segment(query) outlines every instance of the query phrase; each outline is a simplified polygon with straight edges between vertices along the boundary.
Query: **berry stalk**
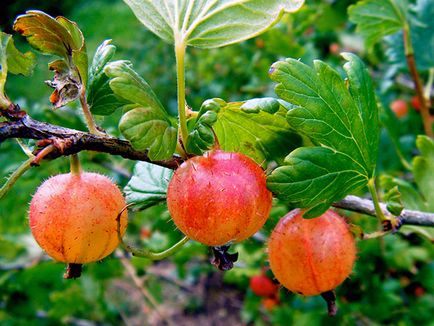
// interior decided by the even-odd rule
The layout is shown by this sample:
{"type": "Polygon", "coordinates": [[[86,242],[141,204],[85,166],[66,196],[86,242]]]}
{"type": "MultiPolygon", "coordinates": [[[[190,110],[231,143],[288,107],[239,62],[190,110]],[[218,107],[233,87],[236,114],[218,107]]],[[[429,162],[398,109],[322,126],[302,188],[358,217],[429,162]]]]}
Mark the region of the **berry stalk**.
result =
{"type": "Polygon", "coordinates": [[[70,156],[70,166],[71,174],[78,176],[81,174],[81,165],[78,156],[78,154],[74,154],[70,156]]]}

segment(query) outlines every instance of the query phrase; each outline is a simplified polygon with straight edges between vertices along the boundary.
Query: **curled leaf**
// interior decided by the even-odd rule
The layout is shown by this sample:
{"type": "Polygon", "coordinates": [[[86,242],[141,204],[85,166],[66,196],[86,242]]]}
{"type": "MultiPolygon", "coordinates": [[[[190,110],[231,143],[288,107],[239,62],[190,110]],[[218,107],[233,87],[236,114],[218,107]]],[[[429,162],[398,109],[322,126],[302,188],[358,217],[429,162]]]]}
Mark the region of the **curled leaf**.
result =
{"type": "Polygon", "coordinates": [[[218,113],[222,106],[226,105],[226,102],[221,99],[218,98],[205,101],[202,105],[200,109],[197,117],[194,122],[192,127],[192,123],[189,123],[190,131],[186,148],[187,152],[198,155],[202,155],[205,151],[209,149],[214,145],[215,141],[215,137],[214,132],[212,128],[217,120],[218,113]]]}
{"type": "Polygon", "coordinates": [[[49,68],[55,72],[54,80],[46,83],[55,89],[50,99],[55,108],[61,107],[77,98],[82,89],[86,88],[88,75],[88,65],[86,48],[83,35],[76,23],[69,20],[61,16],[54,18],[41,11],[31,10],[22,15],[18,16],[15,21],[13,26],[14,30],[25,36],[32,47],[42,52],[43,54],[60,56],[63,60],[57,60],[50,64],[49,68]],[[59,61],[63,61],[62,65],[59,61]]]}
{"type": "Polygon", "coordinates": [[[79,98],[81,86],[79,82],[74,76],[70,74],[69,68],[64,60],[57,60],[49,63],[49,69],[54,71],[54,77],[52,81],[46,81],[46,84],[55,89],[50,97],[50,101],[55,109],[63,106],[79,98]]]}
{"type": "Polygon", "coordinates": [[[401,200],[401,194],[398,188],[398,186],[395,186],[385,193],[384,197],[384,201],[386,201],[388,211],[392,213],[393,215],[398,216],[399,216],[404,208],[402,203],[401,200]]]}
{"type": "Polygon", "coordinates": [[[89,70],[89,80],[87,96],[87,101],[93,114],[102,115],[109,115],[129,102],[114,94],[110,86],[110,78],[105,74],[104,70],[114,55],[116,50],[115,46],[111,44],[111,40],[105,40],[96,50],[92,63],[89,70]]]}
{"type": "Polygon", "coordinates": [[[119,125],[120,130],[127,140],[128,139],[136,150],[149,150],[149,157],[153,160],[162,160],[170,158],[174,153],[177,141],[177,128],[176,124],[164,108],[147,82],[134,71],[131,64],[127,61],[116,61],[108,63],[103,70],[110,79],[109,85],[115,95],[130,103],[124,106],[124,114],[121,119],[119,125]]]}

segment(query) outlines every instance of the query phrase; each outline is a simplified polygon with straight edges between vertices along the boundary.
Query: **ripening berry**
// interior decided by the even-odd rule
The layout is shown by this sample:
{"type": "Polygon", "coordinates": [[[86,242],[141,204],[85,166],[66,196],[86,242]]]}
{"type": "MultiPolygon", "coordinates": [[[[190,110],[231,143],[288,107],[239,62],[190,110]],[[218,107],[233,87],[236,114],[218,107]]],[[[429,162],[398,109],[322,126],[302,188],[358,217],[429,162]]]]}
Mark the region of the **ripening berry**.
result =
{"type": "MultiPolygon", "coordinates": [[[[82,264],[100,260],[112,253],[119,243],[117,232],[117,216],[126,204],[123,195],[116,185],[108,177],[95,173],[84,172],[79,175],[70,174],[61,174],[50,178],[40,186],[31,201],[29,214],[31,231],[38,244],[53,258],[58,261],[76,264],[82,264]]],[[[125,232],[127,221],[127,210],[121,214],[121,234],[125,232]]]]}
{"type": "Polygon", "coordinates": [[[251,236],[262,227],[269,215],[272,203],[272,195],[266,187],[266,177],[263,169],[251,159],[242,154],[213,150],[201,156],[194,157],[183,163],[175,172],[168,186],[167,201],[169,211],[176,226],[189,238],[210,246],[219,246],[231,242],[239,242],[251,236]]]}
{"type": "Polygon", "coordinates": [[[249,284],[252,291],[252,292],[258,296],[268,297],[272,297],[276,296],[278,289],[278,285],[274,283],[271,279],[264,275],[258,275],[250,278],[249,284]]]}
{"type": "Polygon", "coordinates": [[[408,112],[408,106],[406,102],[403,100],[399,99],[394,101],[390,104],[391,111],[392,110],[398,118],[401,118],[406,116],[408,112]]]}
{"type": "Polygon", "coordinates": [[[261,301],[262,306],[266,309],[266,310],[271,311],[277,306],[279,305],[279,301],[277,298],[273,297],[266,297],[268,298],[263,298],[261,301]]]}
{"type": "Polygon", "coordinates": [[[411,99],[411,104],[412,106],[416,111],[420,111],[421,107],[421,104],[418,96],[413,96],[411,99]]]}
{"type": "Polygon", "coordinates": [[[312,219],[306,219],[302,218],[303,211],[297,209],[290,212],[280,220],[273,232],[268,243],[268,250],[271,269],[279,282],[290,291],[308,296],[320,294],[334,289],[350,275],[356,258],[356,248],[354,238],[345,220],[330,209],[319,217],[312,219]]]}

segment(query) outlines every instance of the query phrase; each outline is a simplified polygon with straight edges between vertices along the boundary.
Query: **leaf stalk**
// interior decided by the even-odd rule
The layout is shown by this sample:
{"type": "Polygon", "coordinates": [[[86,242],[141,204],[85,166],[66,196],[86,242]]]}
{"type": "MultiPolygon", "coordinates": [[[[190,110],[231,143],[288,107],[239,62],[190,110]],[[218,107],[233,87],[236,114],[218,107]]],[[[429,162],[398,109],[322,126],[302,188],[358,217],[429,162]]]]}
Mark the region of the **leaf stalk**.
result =
{"type": "Polygon", "coordinates": [[[368,182],[368,188],[372,198],[376,214],[379,219],[382,223],[388,220],[388,218],[386,218],[381,208],[378,197],[375,185],[375,180],[374,178],[370,178],[368,182]]]}
{"type": "Polygon", "coordinates": [[[183,40],[175,43],[176,69],[177,67],[177,92],[178,112],[180,128],[181,141],[184,148],[187,143],[188,138],[188,134],[186,114],[185,86],[185,58],[186,46],[183,40]]]}
{"type": "Polygon", "coordinates": [[[105,134],[99,131],[96,125],[92,115],[89,108],[86,98],[86,94],[85,89],[83,86],[80,92],[80,101],[84,116],[87,127],[90,133],[92,134],[101,136],[105,134]]]}

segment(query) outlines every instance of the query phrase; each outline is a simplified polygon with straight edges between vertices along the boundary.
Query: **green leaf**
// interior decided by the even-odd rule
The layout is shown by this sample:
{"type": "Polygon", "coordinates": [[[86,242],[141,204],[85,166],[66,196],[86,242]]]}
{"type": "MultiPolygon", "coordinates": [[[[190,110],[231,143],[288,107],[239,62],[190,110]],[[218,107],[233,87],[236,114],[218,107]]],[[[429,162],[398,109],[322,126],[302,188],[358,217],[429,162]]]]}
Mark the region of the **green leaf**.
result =
{"type": "Polygon", "coordinates": [[[349,89],[336,71],[321,61],[314,61],[314,69],[292,58],[273,64],[270,73],[271,78],[278,83],[275,90],[280,98],[297,106],[287,112],[287,120],[291,129],[309,138],[315,146],[299,148],[290,153],[285,160],[286,165],[275,169],[268,179],[268,187],[279,197],[285,200],[295,207],[310,208],[305,217],[314,217],[321,214],[335,201],[339,200],[351,192],[363,187],[373,175],[377,158],[379,132],[378,111],[371,79],[361,60],[353,54],[345,53],[341,55],[348,61],[344,66],[349,82],[349,89]]]}
{"type": "Polygon", "coordinates": [[[36,59],[34,53],[30,52],[22,53],[15,47],[14,42],[11,36],[7,34],[0,31],[0,107],[7,107],[9,102],[4,93],[4,88],[6,81],[8,72],[15,74],[21,74],[25,76],[29,76],[31,75],[36,64],[36,59]]]}
{"type": "Polygon", "coordinates": [[[387,204],[387,208],[389,212],[396,216],[399,216],[404,208],[402,203],[401,200],[401,194],[398,188],[398,186],[396,186],[392,188],[384,195],[384,200],[387,204]]]}
{"type": "Polygon", "coordinates": [[[132,65],[129,61],[119,60],[107,64],[104,69],[105,74],[110,78],[110,86],[115,94],[127,100],[131,103],[136,103],[145,106],[149,106],[154,110],[159,112],[160,114],[168,116],[166,111],[153,91],[147,82],[142,78],[133,70],[132,65]]]}
{"type": "Polygon", "coordinates": [[[407,5],[405,0],[384,0],[380,1],[374,0],[367,0],[365,1],[360,1],[348,8],[349,19],[357,25],[357,31],[365,37],[366,47],[370,48],[383,37],[393,34],[401,30],[406,23],[406,7],[407,5]]]}
{"type": "Polygon", "coordinates": [[[287,111],[286,107],[281,106],[278,100],[270,98],[249,100],[245,102],[235,102],[227,103],[223,100],[219,98],[208,100],[203,103],[196,119],[189,120],[189,126],[190,132],[186,148],[188,152],[201,155],[215,144],[215,135],[217,135],[220,148],[227,151],[240,152],[254,159],[257,163],[262,165],[269,161],[282,162],[288,150],[298,147],[301,143],[301,139],[289,130],[285,117],[287,111]]]}
{"type": "Polygon", "coordinates": [[[257,113],[261,111],[267,112],[271,114],[272,114],[276,113],[279,109],[280,108],[280,104],[278,100],[277,99],[268,97],[269,98],[258,98],[249,100],[244,103],[240,108],[242,110],[247,113],[257,113]]]}
{"type": "Polygon", "coordinates": [[[180,1],[166,0],[123,0],[129,5],[136,16],[148,29],[167,42],[177,44],[183,44],[203,48],[215,48],[238,42],[258,35],[266,30],[278,20],[284,12],[294,12],[302,6],[304,0],[288,0],[284,1],[270,0],[266,1],[258,0],[203,0],[199,1],[191,0],[180,1]]]}
{"type": "Polygon", "coordinates": [[[7,49],[9,41],[11,36],[2,32],[0,34],[0,109],[4,109],[8,107],[10,104],[10,102],[4,93],[4,89],[7,77],[8,68],[7,65],[7,49]]]}
{"type": "Polygon", "coordinates": [[[417,210],[427,212],[434,212],[434,181],[432,178],[432,171],[434,171],[434,142],[428,137],[423,135],[419,135],[416,141],[416,145],[421,155],[414,157],[412,164],[412,170],[417,191],[412,184],[404,180],[386,175],[382,175],[380,179],[382,188],[389,189],[398,186],[405,208],[413,210],[417,210]]]}
{"type": "Polygon", "coordinates": [[[49,100],[58,108],[78,98],[79,92],[82,86],[86,88],[88,76],[88,61],[85,43],[83,35],[76,23],[60,16],[55,19],[41,11],[31,10],[22,15],[18,16],[15,21],[13,26],[14,30],[25,36],[32,47],[40,51],[44,54],[55,55],[62,57],[64,64],[61,70],[57,69],[60,67],[59,60],[55,60],[56,64],[51,64],[50,69],[55,71],[54,81],[48,83],[51,87],[56,88],[49,100]],[[68,66],[68,71],[64,68],[68,66]]]}
{"type": "Polygon", "coordinates": [[[126,198],[128,204],[133,204],[140,209],[144,209],[165,201],[168,184],[172,176],[173,171],[169,169],[145,162],[138,162],[135,166],[132,178],[125,187],[124,191],[126,198]]]}
{"type": "Polygon", "coordinates": [[[423,199],[413,186],[412,184],[406,181],[389,175],[384,174],[380,176],[380,184],[381,188],[386,189],[392,189],[393,187],[397,187],[401,195],[401,199],[403,204],[406,209],[415,210],[426,210],[425,205],[423,199]]]}
{"type": "Polygon", "coordinates": [[[416,145],[421,153],[421,155],[414,158],[413,161],[413,173],[416,184],[426,204],[426,209],[430,212],[434,212],[434,178],[432,177],[432,173],[434,170],[434,144],[433,140],[428,137],[423,135],[419,135],[416,141],[416,145]]]}
{"type": "MultiPolygon", "coordinates": [[[[416,14],[416,19],[411,21],[410,22],[410,28],[411,38],[416,64],[419,71],[426,71],[434,67],[434,56],[432,55],[434,52],[434,7],[431,0],[418,0],[413,9],[416,14]]],[[[402,32],[396,34],[386,38],[386,42],[388,46],[386,53],[389,62],[400,69],[407,71],[408,67],[406,62],[402,32]]]]}
{"type": "Polygon", "coordinates": [[[157,111],[150,107],[135,106],[133,107],[129,107],[129,110],[125,112],[120,121],[119,126],[120,130],[127,140],[129,140],[135,149],[141,151],[149,149],[149,158],[154,161],[159,160],[165,160],[170,158],[175,151],[177,138],[177,130],[172,123],[167,117],[162,115],[157,111]]]}
{"type": "Polygon", "coordinates": [[[25,53],[21,53],[15,46],[12,37],[11,37],[8,43],[6,51],[7,61],[7,68],[10,73],[15,74],[20,74],[26,76],[30,76],[32,73],[36,64],[36,58],[35,54],[29,51],[25,53]]]}
{"type": "Polygon", "coordinates": [[[186,147],[187,152],[192,154],[201,155],[215,144],[215,137],[213,129],[213,126],[217,120],[218,113],[221,107],[227,104],[224,100],[216,98],[205,101],[202,105],[196,118],[188,121],[188,126],[190,131],[186,147]]]}
{"type": "Polygon", "coordinates": [[[106,40],[97,48],[91,65],[89,71],[89,82],[87,96],[87,101],[93,114],[102,115],[110,115],[118,109],[128,103],[120,97],[114,94],[109,84],[110,80],[104,72],[105,67],[113,57],[117,48],[111,44],[111,40],[106,40]]]}
{"type": "MultiPolygon", "coordinates": [[[[434,212],[434,205],[432,201],[432,195],[430,191],[430,187],[425,188],[426,184],[419,186],[418,181],[415,180],[418,186],[420,191],[418,192],[411,183],[398,178],[395,178],[388,175],[382,175],[380,178],[381,187],[387,189],[391,189],[396,186],[401,195],[401,199],[403,204],[406,209],[428,212],[434,212]],[[423,188],[425,192],[421,192],[423,188]]],[[[424,149],[426,156],[417,156],[413,162],[413,171],[419,170],[421,168],[426,168],[429,166],[434,165],[433,157],[434,143],[427,136],[419,136],[418,141],[419,150],[424,149]],[[427,162],[429,162],[427,167],[427,162]]],[[[434,230],[432,227],[412,226],[404,225],[399,230],[400,233],[406,234],[415,233],[430,241],[434,241],[434,230]]],[[[418,176],[417,179],[429,176],[430,177],[429,171],[417,171],[418,176]]]]}
{"type": "Polygon", "coordinates": [[[281,106],[274,115],[264,111],[253,113],[247,113],[241,109],[245,102],[230,102],[221,107],[218,113],[217,120],[214,125],[214,130],[218,138],[221,149],[228,151],[240,152],[250,157],[259,164],[262,165],[268,161],[275,161],[281,164],[288,151],[300,146],[301,142],[300,138],[289,129],[285,117],[287,110],[281,106]]]}
{"type": "Polygon", "coordinates": [[[114,94],[131,103],[125,106],[125,112],[121,119],[119,126],[121,132],[131,143],[136,150],[145,150],[149,149],[149,156],[151,160],[162,160],[170,158],[174,153],[177,141],[177,127],[154,93],[151,88],[132,68],[131,64],[127,61],[115,61],[107,64],[104,69],[105,74],[110,78],[109,84],[114,94]]]}

